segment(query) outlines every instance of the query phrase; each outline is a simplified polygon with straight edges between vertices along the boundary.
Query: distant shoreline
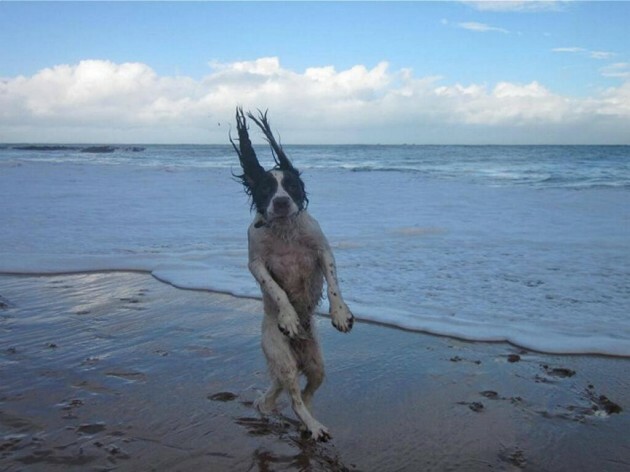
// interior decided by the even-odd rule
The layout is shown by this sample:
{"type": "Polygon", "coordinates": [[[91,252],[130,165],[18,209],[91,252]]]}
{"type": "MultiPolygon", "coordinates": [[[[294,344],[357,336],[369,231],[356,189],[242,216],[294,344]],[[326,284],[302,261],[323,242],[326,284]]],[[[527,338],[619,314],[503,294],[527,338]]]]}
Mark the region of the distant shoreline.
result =
{"type": "Polygon", "coordinates": [[[13,146],[11,149],[23,151],[40,151],[44,152],[61,151],[77,151],[85,153],[110,153],[120,149],[124,151],[141,152],[145,150],[145,148],[136,146],[122,148],[117,146],[103,145],[105,146],[93,146],[83,147],[63,145],[26,145],[24,146],[13,146]]]}
{"type": "MultiPolygon", "coordinates": [[[[522,144],[506,144],[494,143],[476,144],[454,143],[450,144],[436,143],[411,144],[407,143],[390,144],[373,143],[283,143],[283,147],[364,147],[368,148],[409,147],[469,147],[473,148],[494,147],[516,148],[533,147],[578,147],[582,148],[591,147],[630,147],[630,143],[620,144],[611,143],[601,144],[594,143],[586,144],[546,144],[542,143],[522,144]]],[[[158,146],[225,147],[231,149],[231,144],[227,143],[143,143],[139,145],[124,143],[120,143],[112,145],[96,145],[89,143],[74,144],[56,143],[0,143],[0,149],[48,151],[79,151],[92,147],[112,147],[118,150],[132,150],[139,147],[158,146]]]]}

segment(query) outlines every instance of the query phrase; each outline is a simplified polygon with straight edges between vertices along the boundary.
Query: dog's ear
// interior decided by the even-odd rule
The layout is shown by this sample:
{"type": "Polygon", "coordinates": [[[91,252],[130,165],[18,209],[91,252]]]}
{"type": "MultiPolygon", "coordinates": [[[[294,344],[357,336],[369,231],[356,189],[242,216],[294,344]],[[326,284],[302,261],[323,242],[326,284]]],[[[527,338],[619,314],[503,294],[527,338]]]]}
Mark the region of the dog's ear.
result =
{"type": "Polygon", "coordinates": [[[297,172],[283,150],[281,145],[276,141],[271,130],[267,117],[267,111],[263,112],[259,110],[259,115],[257,119],[251,112],[247,114],[261,129],[263,132],[272,149],[272,153],[278,167],[282,170],[289,170],[297,172]]]}
{"type": "Polygon", "coordinates": [[[232,138],[230,133],[229,137],[230,141],[236,152],[239,158],[240,164],[244,172],[242,175],[235,175],[243,184],[247,192],[251,195],[251,190],[256,182],[265,174],[265,170],[259,163],[249,137],[248,133],[246,120],[243,112],[242,107],[236,107],[236,119],[239,147],[237,147],[232,138]]]}

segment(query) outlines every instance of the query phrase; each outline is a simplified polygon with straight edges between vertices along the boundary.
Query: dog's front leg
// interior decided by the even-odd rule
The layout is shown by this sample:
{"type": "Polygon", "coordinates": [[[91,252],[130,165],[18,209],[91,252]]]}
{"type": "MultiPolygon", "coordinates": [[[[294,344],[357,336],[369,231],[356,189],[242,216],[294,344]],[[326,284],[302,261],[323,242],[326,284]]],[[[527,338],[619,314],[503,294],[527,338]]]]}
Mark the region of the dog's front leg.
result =
{"type": "Polygon", "coordinates": [[[341,332],[349,332],[353,327],[354,317],[342,297],[337,277],[335,260],[331,250],[326,246],[321,255],[321,262],[327,285],[329,304],[329,310],[333,326],[341,332]]]}
{"type": "Polygon", "coordinates": [[[276,304],[278,308],[278,327],[282,333],[291,338],[299,337],[300,331],[300,325],[297,313],[291,304],[286,293],[276,282],[270,274],[263,261],[259,259],[255,259],[249,262],[249,268],[252,274],[259,284],[262,291],[268,295],[276,304]]]}

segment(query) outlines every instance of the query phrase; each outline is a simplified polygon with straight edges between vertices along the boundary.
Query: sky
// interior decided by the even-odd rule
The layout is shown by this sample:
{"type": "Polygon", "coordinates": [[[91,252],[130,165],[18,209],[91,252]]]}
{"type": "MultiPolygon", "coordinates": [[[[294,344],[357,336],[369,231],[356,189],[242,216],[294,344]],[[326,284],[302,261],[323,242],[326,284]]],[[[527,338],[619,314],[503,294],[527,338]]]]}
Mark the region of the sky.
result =
{"type": "Polygon", "coordinates": [[[268,109],[271,123],[287,144],[630,144],[630,2],[580,1],[320,2],[0,2],[0,143],[119,143],[226,144],[237,104],[247,110],[268,109]]]}

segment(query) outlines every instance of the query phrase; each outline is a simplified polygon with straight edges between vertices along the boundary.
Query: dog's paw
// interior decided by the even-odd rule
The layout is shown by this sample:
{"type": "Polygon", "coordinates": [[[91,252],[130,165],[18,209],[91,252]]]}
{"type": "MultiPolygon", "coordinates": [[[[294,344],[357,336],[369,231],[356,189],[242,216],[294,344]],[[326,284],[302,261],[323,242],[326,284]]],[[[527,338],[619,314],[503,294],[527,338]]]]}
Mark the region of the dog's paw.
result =
{"type": "Polygon", "coordinates": [[[278,318],[278,329],[285,335],[290,338],[294,338],[298,337],[300,330],[300,326],[297,314],[294,312],[289,314],[287,313],[281,313],[278,318]]]}
{"type": "Polygon", "coordinates": [[[347,333],[352,329],[354,321],[354,317],[348,308],[345,304],[337,306],[339,307],[332,308],[330,313],[332,321],[333,326],[341,332],[347,333]]]}
{"type": "Polygon", "coordinates": [[[326,427],[318,423],[317,425],[313,425],[311,429],[304,428],[302,432],[304,436],[309,437],[316,441],[326,442],[332,438],[332,436],[326,427]]]}
{"type": "Polygon", "coordinates": [[[275,402],[271,402],[267,399],[265,395],[263,395],[256,399],[253,405],[256,410],[264,416],[269,416],[274,412],[275,408],[275,402]]]}

